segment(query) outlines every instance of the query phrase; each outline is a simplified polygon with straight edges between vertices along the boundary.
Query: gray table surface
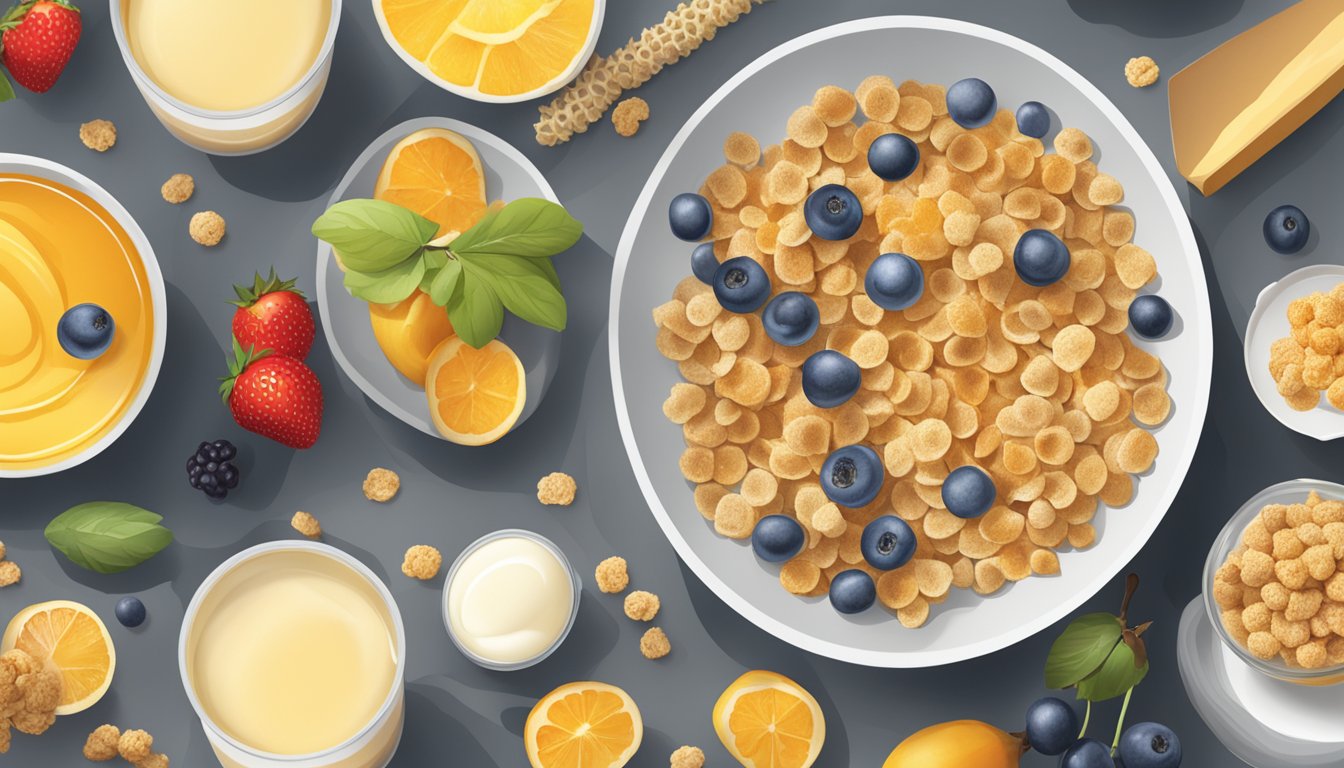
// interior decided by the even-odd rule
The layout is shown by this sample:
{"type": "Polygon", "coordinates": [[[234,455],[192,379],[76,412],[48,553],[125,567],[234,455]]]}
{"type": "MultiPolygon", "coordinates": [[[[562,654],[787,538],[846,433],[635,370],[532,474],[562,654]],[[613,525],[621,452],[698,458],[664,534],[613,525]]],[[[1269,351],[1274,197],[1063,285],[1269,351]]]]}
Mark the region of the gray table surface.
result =
{"type": "MultiPolygon", "coordinates": [[[[668,753],[683,742],[703,746],[712,765],[732,764],[709,725],[709,709],[726,683],[748,668],[775,669],[800,681],[820,699],[829,725],[822,766],[875,766],[906,734],[935,721],[977,717],[1015,730],[1028,703],[1044,693],[1040,668],[1059,626],[992,656],[940,669],[879,671],[815,657],[771,638],[734,614],[681,565],[646,509],[618,437],[607,360],[606,311],[612,255],[632,201],[666,143],[693,109],[734,71],[781,42],[832,22],[893,12],[953,16],[996,27],[1044,47],[1097,84],[1133,122],[1168,170],[1193,219],[1210,284],[1216,346],[1211,409],[1191,472],[1166,521],[1132,565],[1146,579],[1134,612],[1157,620],[1149,636],[1153,671],[1134,696],[1130,718],[1166,722],[1181,735],[1190,768],[1238,764],[1199,720],[1180,684],[1174,648],[1178,613],[1198,592],[1202,561],[1213,537],[1243,500],[1268,484],[1298,476],[1340,480],[1344,443],[1321,444],[1281,428],[1256,402],[1243,371],[1240,337],[1259,288],[1294,268],[1331,258],[1340,243],[1334,212],[1344,205],[1337,169],[1344,167],[1344,99],[1339,99],[1213,199],[1203,199],[1179,178],[1172,163],[1164,82],[1144,91],[1129,88],[1121,72],[1128,57],[1149,53],[1168,74],[1289,3],[1278,0],[1019,0],[1009,3],[956,0],[773,0],[640,90],[654,114],[635,139],[621,139],[606,122],[567,146],[546,150],[532,141],[535,104],[490,106],[455,98],[419,78],[384,45],[367,0],[347,1],[330,86],[312,121],[291,141],[258,157],[212,158],[177,143],[153,120],[118,57],[105,5],[85,0],[85,38],[55,91],[0,106],[0,151],[36,154],[70,165],[102,184],[134,214],[154,245],[168,284],[169,330],[165,367],[146,410],[116,445],[83,467],[53,477],[0,482],[0,536],[25,572],[22,584],[0,591],[0,618],[39,600],[69,598],[93,605],[111,627],[118,653],[117,677],[108,695],[90,711],[63,719],[44,737],[17,736],[4,765],[78,767],[83,736],[103,721],[148,729],[178,767],[215,764],[179,683],[174,649],[183,608],[206,573],[230,554],[259,541],[293,535],[286,522],[296,508],[319,516],[331,541],[385,575],[406,619],[408,720],[395,766],[524,766],[519,734],[533,700],[563,682],[591,677],[626,687],[643,709],[647,734],[634,766],[666,766],[668,753]],[[213,395],[228,336],[228,285],[272,264],[312,289],[314,246],[308,228],[336,181],[371,137],[406,118],[442,114],[475,123],[513,142],[543,170],[565,204],[588,226],[586,239],[557,262],[573,311],[556,382],[537,416],[499,445],[475,449],[454,447],[418,433],[380,412],[336,368],[321,339],[310,357],[328,398],[323,435],[316,448],[298,454],[239,430],[213,395]],[[432,543],[450,557],[478,535],[506,526],[530,527],[554,539],[584,571],[587,584],[576,630],[558,654],[531,671],[499,675],[475,667],[452,648],[439,621],[439,583],[414,583],[397,572],[402,552],[413,543],[432,543]],[[151,562],[118,576],[97,576],[71,566],[46,546],[41,529],[60,510],[91,499],[127,500],[163,513],[178,541],[151,562]],[[636,647],[642,627],[623,618],[619,600],[594,591],[591,565],[615,552],[629,558],[636,586],[659,592],[674,653],[660,662],[645,661],[636,647]],[[221,437],[243,445],[244,485],[223,504],[212,504],[186,484],[181,465],[199,440],[221,437]],[[1258,230],[1264,213],[1292,201],[1314,216],[1319,241],[1294,258],[1266,250],[1258,230]],[[540,507],[533,496],[536,478],[559,468],[578,478],[580,497],[570,508],[540,507]],[[224,214],[231,229],[225,244],[207,251],[187,240],[190,213],[208,207],[224,214]],[[392,466],[403,478],[402,495],[385,507],[364,501],[358,485],[370,466],[392,466]],[[87,151],[77,141],[78,124],[99,116],[117,122],[120,142],[104,156],[87,151]],[[152,618],[134,632],[114,623],[111,606],[128,592],[143,598],[152,618]],[[175,171],[196,176],[196,198],[174,208],[159,200],[159,184],[175,171]]],[[[664,14],[672,0],[611,0],[598,50],[609,51],[664,14]]],[[[1109,734],[1119,707],[1114,701],[1095,712],[1093,735],[1109,734]]],[[[1088,608],[1115,610],[1119,583],[1090,601],[1088,608]]],[[[1023,765],[1044,767],[1054,760],[1029,755],[1023,765]]]]}

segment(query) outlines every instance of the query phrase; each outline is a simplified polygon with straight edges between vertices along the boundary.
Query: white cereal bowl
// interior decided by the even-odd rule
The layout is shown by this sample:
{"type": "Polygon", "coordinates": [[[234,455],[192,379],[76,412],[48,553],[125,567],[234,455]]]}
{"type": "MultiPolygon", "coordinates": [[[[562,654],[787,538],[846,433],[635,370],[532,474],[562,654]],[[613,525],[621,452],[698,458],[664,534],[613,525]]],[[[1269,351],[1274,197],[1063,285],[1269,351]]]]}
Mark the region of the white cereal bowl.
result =
{"type": "Polygon", "coordinates": [[[814,31],[774,49],[735,75],[694,113],[672,141],[635,204],[618,249],[610,305],[610,358],[619,426],[638,481],[653,514],[684,562],[715,594],[760,628],[805,650],[852,663],[881,667],[925,667],[957,662],[997,651],[1044,629],[1074,610],[1111,580],[1141,549],[1169,509],[1193,458],[1206,413],[1212,362],[1212,332],[1207,290],[1198,249],[1180,201],[1155,156],[1120,112],[1077,72],[1043,50],[1005,33],[955,20],[909,16],[861,19],[814,31]],[[722,162],[721,146],[730,131],[747,131],[769,144],[781,140],[788,115],[820,86],[832,83],[852,87],[871,73],[949,84],[974,74],[989,79],[1003,106],[1040,99],[1067,125],[1079,127],[1095,140],[1105,170],[1126,185],[1125,205],[1133,211],[1138,225],[1135,241],[1156,255],[1161,276],[1157,289],[1171,302],[1179,319],[1169,335],[1159,341],[1133,340],[1138,347],[1158,353],[1169,370],[1173,413],[1155,433],[1161,452],[1154,468],[1137,482],[1135,497],[1122,514],[1098,513],[1098,541],[1087,550],[1060,552],[1062,575],[1027,579],[986,599],[958,589],[919,630],[906,630],[881,606],[850,618],[837,613],[821,598],[799,599],[780,588],[775,567],[758,563],[745,543],[718,536],[695,510],[691,489],[677,467],[684,444],[681,428],[665,419],[660,407],[671,385],[680,380],[677,368],[656,351],[650,311],[668,299],[675,284],[689,273],[690,245],[676,240],[668,230],[665,211],[674,194],[698,189],[705,176],[722,162]]]}

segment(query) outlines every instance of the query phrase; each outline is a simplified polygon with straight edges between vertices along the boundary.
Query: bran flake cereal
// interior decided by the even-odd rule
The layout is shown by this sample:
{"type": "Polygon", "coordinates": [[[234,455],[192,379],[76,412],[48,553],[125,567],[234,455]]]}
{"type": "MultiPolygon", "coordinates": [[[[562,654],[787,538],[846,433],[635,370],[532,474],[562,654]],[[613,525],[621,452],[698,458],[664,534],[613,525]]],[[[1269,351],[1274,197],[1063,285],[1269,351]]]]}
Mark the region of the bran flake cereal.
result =
{"type": "MultiPolygon", "coordinates": [[[[821,326],[810,340],[791,348],[771,341],[757,313],[738,314],[722,309],[709,286],[688,275],[654,313],[658,351],[677,364],[681,376],[663,404],[664,415],[683,429],[682,473],[694,486],[694,507],[722,537],[746,539],[765,514],[791,515],[806,532],[803,550],[779,568],[780,585],[795,596],[819,596],[843,570],[863,569],[875,579],[878,601],[907,628],[921,627],[954,588],[990,595],[1013,581],[1060,573],[1060,548],[1083,549],[1095,543],[1100,505],[1123,506],[1134,496],[1134,478],[1157,462],[1158,444],[1148,429],[1164,422],[1173,408],[1159,359],[1135,347],[1126,334],[1128,304],[1157,277],[1158,258],[1133,242],[1135,223],[1120,181],[1096,165],[1092,140],[1076,127],[1060,130],[1050,148],[1018,132],[1011,113],[1003,109],[989,125],[968,131],[947,117],[944,88],[877,75],[863,80],[853,92],[827,85],[789,115],[780,143],[766,146],[744,132],[729,133],[723,144],[724,165],[708,173],[700,190],[715,209],[710,236],[718,259],[747,255],[764,267],[773,291],[798,290],[816,302],[821,326]],[[876,449],[887,475],[875,501],[861,508],[842,508],[825,497],[818,472],[836,449],[859,443],[876,449]],[[905,310],[887,312],[866,295],[863,276],[880,253],[909,254],[925,273],[925,292],[905,310]],[[833,409],[814,406],[801,391],[801,364],[822,348],[843,353],[860,367],[860,389],[833,409]],[[1066,240],[1072,265],[1061,281],[1039,289],[1017,277],[1011,256],[1019,238],[1030,229],[1045,229],[1066,240]],[[858,197],[864,217],[855,236],[829,241],[812,234],[803,210],[808,194],[826,184],[843,184],[858,197]],[[885,513],[910,522],[918,544],[909,564],[886,573],[867,566],[859,546],[863,527],[885,513]],[[994,481],[998,496],[989,512],[969,521],[947,511],[940,486],[951,470],[968,463],[981,467],[994,481]],[[870,172],[865,153],[877,136],[901,132],[919,145],[922,164],[907,179],[888,183],[870,172]]],[[[1343,505],[1322,519],[1318,546],[1344,554],[1343,505]]],[[[1300,379],[1306,372],[1308,338],[1279,365],[1300,379]]],[[[1302,584],[1324,570],[1323,548],[1308,563],[1295,561],[1302,584]]],[[[1253,568],[1252,581],[1277,582],[1273,560],[1253,568]]],[[[1322,334],[1319,354],[1344,347],[1337,333],[1336,347],[1322,334]]],[[[1312,598],[1298,598],[1293,616],[1305,613],[1312,598]]],[[[1310,323],[1314,308],[1298,310],[1310,323]]],[[[1334,588],[1344,598],[1344,575],[1334,588]]],[[[1321,580],[1323,602],[1331,587],[1321,580]]]]}
{"type": "Polygon", "coordinates": [[[1338,409],[1344,409],[1344,282],[1327,292],[1318,292],[1290,301],[1287,312],[1291,335],[1276,340],[1270,347],[1269,371],[1276,384],[1279,393],[1294,411],[1309,411],[1319,406],[1322,393],[1329,404],[1338,409]]]}

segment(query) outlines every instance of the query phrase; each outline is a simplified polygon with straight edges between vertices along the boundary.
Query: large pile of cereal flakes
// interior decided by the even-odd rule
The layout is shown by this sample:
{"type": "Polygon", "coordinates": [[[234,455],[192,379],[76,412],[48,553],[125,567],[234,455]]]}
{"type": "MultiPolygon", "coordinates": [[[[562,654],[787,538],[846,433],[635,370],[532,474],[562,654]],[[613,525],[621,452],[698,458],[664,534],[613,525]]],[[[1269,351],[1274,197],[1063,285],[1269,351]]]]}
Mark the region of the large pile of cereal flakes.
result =
{"type": "Polygon", "coordinates": [[[947,116],[944,87],[873,76],[852,92],[827,85],[787,120],[787,140],[764,148],[750,135],[734,132],[723,145],[727,163],[710,174],[700,192],[714,205],[711,237],[718,260],[747,255],[763,265],[774,289],[807,292],[820,308],[821,328],[810,342],[796,348],[773,344],[758,315],[723,312],[710,288],[690,275],[675,287],[672,300],[654,310],[658,349],[678,364],[683,383],[674,384],[663,411],[684,429],[683,473],[695,486],[695,505],[722,536],[747,539],[761,515],[792,514],[807,531],[807,546],[779,571],[783,588],[798,595],[824,595],[834,575],[859,568],[877,580],[878,599],[907,627],[920,627],[953,586],[987,594],[1031,575],[1059,573],[1058,548],[1091,546],[1098,501],[1117,508],[1131,501],[1134,479],[1152,466],[1159,448],[1151,432],[1171,411],[1160,360],[1133,345],[1126,334],[1128,304],[1157,274],[1152,254],[1131,243],[1135,219],[1119,207],[1124,188],[1092,162],[1092,141],[1077,128],[1062,129],[1047,154],[1041,141],[1019,133],[1012,113],[1001,109],[989,125],[967,131],[947,116]],[[848,509],[827,501],[817,474],[831,450],[863,442],[882,455],[887,472],[883,492],[866,508],[848,509]],[[900,312],[883,311],[865,295],[862,275],[880,253],[903,252],[922,263],[928,285],[920,302],[900,312]],[[802,395],[800,364],[823,347],[845,353],[862,367],[862,388],[849,402],[832,409],[817,408],[802,395]],[[843,242],[813,237],[801,208],[810,190],[832,183],[846,185],[861,201],[865,220],[855,236],[843,242]],[[1046,229],[1062,238],[1071,251],[1071,268],[1061,281],[1041,289],[1018,280],[1012,264],[1014,245],[1027,229],[1046,229]],[[915,558],[897,570],[883,572],[868,566],[859,549],[864,524],[892,511],[912,525],[918,541],[915,558]],[[945,510],[940,486],[951,469],[968,463],[987,471],[997,487],[997,505],[978,519],[965,520],[945,510]],[[875,137],[897,131],[918,143],[923,162],[912,176],[886,183],[869,170],[865,154],[875,137]]]}

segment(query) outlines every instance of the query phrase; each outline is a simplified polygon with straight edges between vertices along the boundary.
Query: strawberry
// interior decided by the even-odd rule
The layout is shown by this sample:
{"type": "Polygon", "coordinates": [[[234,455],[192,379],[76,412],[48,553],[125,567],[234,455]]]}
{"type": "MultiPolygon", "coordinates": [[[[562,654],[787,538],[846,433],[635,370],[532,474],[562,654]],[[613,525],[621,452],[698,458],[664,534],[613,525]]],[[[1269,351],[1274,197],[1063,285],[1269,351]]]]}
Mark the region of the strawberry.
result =
{"type": "MultiPolygon", "coordinates": [[[[46,92],[54,85],[66,67],[81,36],[82,22],[79,10],[67,0],[25,0],[9,10],[0,21],[0,61],[15,81],[29,90],[38,93],[46,92]]],[[[0,74],[0,102],[13,97],[13,90],[0,74]]]]}
{"type": "Polygon", "coordinates": [[[220,394],[238,424],[245,429],[295,449],[307,449],[315,443],[320,433],[323,408],[323,397],[320,383],[311,369],[298,360],[270,354],[268,350],[243,349],[236,337],[233,341],[233,356],[229,363],[230,376],[221,379],[220,394]]]}
{"type": "Polygon", "coordinates": [[[256,273],[252,286],[233,286],[239,300],[230,302],[237,307],[232,322],[233,334],[242,346],[269,350],[272,354],[301,360],[305,359],[311,348],[315,335],[315,322],[311,311],[302,293],[294,288],[295,280],[278,280],[273,268],[265,279],[256,273]]]}

